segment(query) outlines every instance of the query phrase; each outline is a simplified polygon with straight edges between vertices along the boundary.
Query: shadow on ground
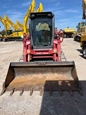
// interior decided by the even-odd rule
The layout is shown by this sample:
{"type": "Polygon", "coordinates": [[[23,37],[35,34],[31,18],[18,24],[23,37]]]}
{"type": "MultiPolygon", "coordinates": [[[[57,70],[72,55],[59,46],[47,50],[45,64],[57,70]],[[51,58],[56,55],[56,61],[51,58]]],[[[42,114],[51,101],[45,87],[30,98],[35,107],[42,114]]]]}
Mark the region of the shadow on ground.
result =
{"type": "MultiPolygon", "coordinates": [[[[62,92],[60,91],[56,92],[58,91],[51,92],[51,89],[50,92],[48,92],[44,91],[42,100],[41,110],[40,111],[40,115],[86,115],[86,96],[85,98],[86,92],[86,81],[80,81],[82,92],[83,92],[83,96],[79,94],[81,93],[78,91],[73,91],[71,96],[71,92],[69,91],[64,91],[62,92]]],[[[47,86],[49,82],[46,82],[45,87],[45,89],[43,90],[46,90],[46,86],[47,86]]]]}

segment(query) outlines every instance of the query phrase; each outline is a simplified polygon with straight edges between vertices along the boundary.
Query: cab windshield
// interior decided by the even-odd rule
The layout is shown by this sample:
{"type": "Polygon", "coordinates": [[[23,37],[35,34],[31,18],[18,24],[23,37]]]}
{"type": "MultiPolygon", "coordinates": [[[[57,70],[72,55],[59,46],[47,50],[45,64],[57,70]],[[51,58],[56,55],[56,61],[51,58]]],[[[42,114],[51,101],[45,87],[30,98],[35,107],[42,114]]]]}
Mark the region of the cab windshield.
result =
{"type": "Polygon", "coordinates": [[[33,44],[35,47],[39,47],[48,46],[46,47],[51,46],[52,38],[52,18],[37,18],[39,19],[36,18],[32,20],[32,38],[33,44]]]}

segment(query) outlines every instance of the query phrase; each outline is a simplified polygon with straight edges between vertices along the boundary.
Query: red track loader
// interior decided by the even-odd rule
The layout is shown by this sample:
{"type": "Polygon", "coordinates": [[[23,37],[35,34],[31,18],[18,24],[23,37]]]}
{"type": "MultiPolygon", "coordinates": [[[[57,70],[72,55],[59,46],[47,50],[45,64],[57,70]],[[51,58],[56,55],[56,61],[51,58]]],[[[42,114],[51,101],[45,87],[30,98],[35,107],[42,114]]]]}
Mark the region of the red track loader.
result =
{"type": "Polygon", "coordinates": [[[35,91],[39,90],[40,92],[41,95],[43,91],[49,91],[50,93],[53,91],[60,91],[60,92],[64,91],[68,91],[72,94],[73,91],[76,91],[81,92],[81,88],[79,84],[74,62],[64,61],[62,61],[61,52],[61,44],[63,40],[64,34],[63,36],[63,31],[61,30],[58,32],[55,31],[55,29],[54,14],[51,12],[39,12],[41,13],[36,12],[30,14],[29,27],[29,35],[25,35],[24,33],[23,44],[23,62],[11,62],[9,68],[6,78],[5,82],[3,84],[3,90],[1,94],[2,94],[7,91],[11,91],[11,95],[12,94],[16,91],[20,91],[20,94],[21,96],[24,91],[30,91],[30,95],[32,95],[33,91],[35,91]]]}

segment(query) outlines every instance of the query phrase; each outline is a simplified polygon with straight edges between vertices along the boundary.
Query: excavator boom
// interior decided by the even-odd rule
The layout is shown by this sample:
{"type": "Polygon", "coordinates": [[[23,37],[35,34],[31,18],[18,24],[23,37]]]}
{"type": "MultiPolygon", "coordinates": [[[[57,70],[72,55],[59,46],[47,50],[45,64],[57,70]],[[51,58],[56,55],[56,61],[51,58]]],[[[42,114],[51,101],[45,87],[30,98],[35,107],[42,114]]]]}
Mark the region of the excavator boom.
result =
{"type": "Polygon", "coordinates": [[[0,20],[4,26],[5,27],[5,31],[6,30],[10,29],[10,25],[7,20],[3,19],[0,15],[0,20]]]}
{"type": "Polygon", "coordinates": [[[42,3],[40,3],[38,9],[37,8],[36,12],[43,12],[43,7],[42,3]]]}
{"type": "Polygon", "coordinates": [[[22,24],[17,20],[16,21],[16,25],[18,25],[23,31],[24,29],[24,25],[22,24]]]}
{"type": "Polygon", "coordinates": [[[24,33],[27,33],[28,28],[27,24],[28,26],[28,20],[31,12],[34,12],[35,8],[35,2],[36,1],[32,0],[32,2],[29,7],[27,11],[25,16],[24,17],[24,33]]]}
{"type": "Polygon", "coordinates": [[[18,26],[11,21],[6,15],[4,15],[4,19],[7,20],[8,23],[12,26],[14,30],[18,30],[18,26]]]}

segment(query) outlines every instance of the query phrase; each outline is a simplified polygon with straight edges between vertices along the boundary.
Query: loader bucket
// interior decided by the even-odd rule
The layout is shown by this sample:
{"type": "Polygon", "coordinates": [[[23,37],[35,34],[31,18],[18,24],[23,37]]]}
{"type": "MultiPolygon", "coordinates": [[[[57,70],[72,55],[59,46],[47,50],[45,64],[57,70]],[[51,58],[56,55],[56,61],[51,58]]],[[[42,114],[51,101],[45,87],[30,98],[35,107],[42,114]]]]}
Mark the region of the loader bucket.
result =
{"type": "Polygon", "coordinates": [[[24,91],[30,91],[30,96],[33,92],[34,91],[38,91],[38,90],[42,93],[44,91],[50,91],[48,92],[57,91],[61,91],[59,92],[65,91],[69,91],[72,95],[72,91],[77,91],[81,92],[81,87],[80,87],[76,71],[74,62],[70,62],[66,61],[68,62],[14,62],[10,63],[10,64],[6,78],[5,82],[3,84],[3,89],[1,93],[2,94],[7,91],[11,91],[11,95],[12,94],[16,91],[20,91],[20,94],[21,96],[24,91]]]}

